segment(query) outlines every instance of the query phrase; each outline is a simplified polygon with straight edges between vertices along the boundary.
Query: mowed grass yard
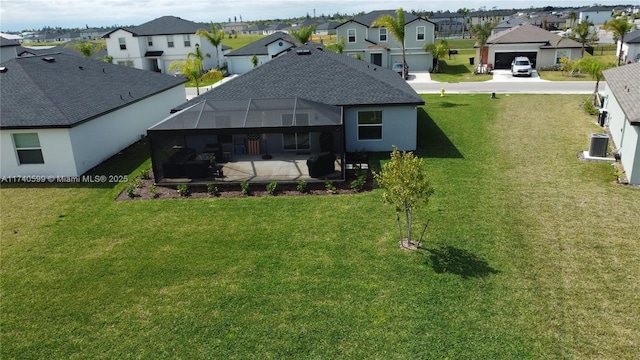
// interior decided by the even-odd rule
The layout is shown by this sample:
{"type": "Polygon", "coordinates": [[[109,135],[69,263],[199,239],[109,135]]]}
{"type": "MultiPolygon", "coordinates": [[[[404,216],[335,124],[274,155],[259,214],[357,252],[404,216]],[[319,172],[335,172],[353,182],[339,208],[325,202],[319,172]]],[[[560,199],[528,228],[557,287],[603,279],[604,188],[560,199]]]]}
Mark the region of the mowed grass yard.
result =
{"type": "MultiPolygon", "coordinates": [[[[5,185],[1,188],[1,358],[15,358],[245,358],[512,359],[636,359],[640,345],[640,246],[640,190],[615,184],[611,164],[580,162],[575,154],[588,148],[590,134],[601,130],[579,107],[585,96],[531,95],[501,96],[496,100],[480,95],[425,96],[426,112],[420,111],[419,141],[435,191],[428,208],[415,214],[420,222],[432,219],[420,252],[398,250],[394,210],[382,204],[380,190],[354,195],[134,201],[114,202],[124,183],[114,187],[30,186],[5,185]]],[[[125,165],[128,173],[134,165],[146,166],[144,157],[133,157],[125,165]]],[[[112,163],[102,171],[117,171],[112,163]]]]}

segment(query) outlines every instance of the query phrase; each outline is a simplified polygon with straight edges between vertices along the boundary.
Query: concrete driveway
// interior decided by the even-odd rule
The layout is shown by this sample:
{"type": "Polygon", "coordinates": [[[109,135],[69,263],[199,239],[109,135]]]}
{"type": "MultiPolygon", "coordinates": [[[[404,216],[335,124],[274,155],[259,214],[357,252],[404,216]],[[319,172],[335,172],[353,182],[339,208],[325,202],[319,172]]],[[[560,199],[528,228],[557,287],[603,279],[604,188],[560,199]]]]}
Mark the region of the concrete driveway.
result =
{"type": "Polygon", "coordinates": [[[533,70],[531,77],[526,77],[512,76],[510,70],[493,70],[493,79],[487,82],[525,82],[529,83],[535,81],[541,81],[545,82],[547,81],[540,78],[536,70],[533,70]]]}

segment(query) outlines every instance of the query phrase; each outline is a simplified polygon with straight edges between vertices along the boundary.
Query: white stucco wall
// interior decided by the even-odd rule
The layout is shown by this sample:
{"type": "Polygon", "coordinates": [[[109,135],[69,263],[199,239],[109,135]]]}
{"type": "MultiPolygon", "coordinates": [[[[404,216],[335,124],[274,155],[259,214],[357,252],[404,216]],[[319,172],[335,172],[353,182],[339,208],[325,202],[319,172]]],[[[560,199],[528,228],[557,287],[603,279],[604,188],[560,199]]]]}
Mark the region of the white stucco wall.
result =
{"type": "Polygon", "coordinates": [[[0,130],[0,155],[1,159],[0,168],[0,173],[1,177],[14,176],[73,176],[78,175],[73,158],[73,154],[69,134],[69,129],[24,129],[19,130],[0,130]],[[13,140],[13,134],[19,134],[22,133],[37,133],[44,161],[44,164],[19,164],[18,157],[13,140]]]}
{"type": "Polygon", "coordinates": [[[361,150],[372,151],[391,151],[394,144],[400,150],[412,151],[416,149],[417,129],[417,111],[415,106],[381,106],[379,107],[357,107],[345,109],[344,113],[345,119],[345,146],[347,152],[353,152],[361,150]],[[358,111],[371,111],[380,109],[383,113],[382,118],[382,140],[358,140],[358,123],[357,121],[358,111]]]}
{"type": "Polygon", "coordinates": [[[630,183],[636,185],[640,184],[640,126],[631,126],[619,104],[607,86],[604,93],[606,97],[605,107],[609,114],[609,130],[612,140],[621,156],[621,161],[626,173],[628,179],[630,183]]]}
{"type": "MultiPolygon", "coordinates": [[[[228,70],[230,74],[242,74],[247,72],[254,68],[254,67],[251,61],[252,56],[234,56],[227,58],[228,70]]],[[[258,56],[258,66],[267,62],[270,57],[262,55],[264,56],[258,56]]]]}
{"type": "Polygon", "coordinates": [[[0,63],[15,58],[17,58],[17,49],[16,51],[17,46],[6,46],[0,48],[0,63]]]}
{"type": "Polygon", "coordinates": [[[133,143],[146,134],[146,129],[166,118],[172,108],[184,102],[186,97],[184,86],[178,86],[171,89],[100,117],[69,129],[45,129],[1,130],[1,176],[41,175],[48,176],[79,176],[133,143]],[[34,133],[38,133],[44,164],[35,164],[19,165],[16,152],[12,138],[12,133],[34,133]]]}

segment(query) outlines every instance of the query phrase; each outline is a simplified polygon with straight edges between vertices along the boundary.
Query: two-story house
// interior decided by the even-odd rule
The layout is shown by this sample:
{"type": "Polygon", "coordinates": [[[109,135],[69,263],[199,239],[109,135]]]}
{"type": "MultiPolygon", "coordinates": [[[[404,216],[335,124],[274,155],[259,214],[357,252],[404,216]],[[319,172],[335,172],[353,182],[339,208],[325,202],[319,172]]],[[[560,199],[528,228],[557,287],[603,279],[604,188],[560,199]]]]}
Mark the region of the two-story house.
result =
{"type": "MultiPolygon", "coordinates": [[[[402,63],[402,47],[389,30],[383,27],[375,27],[371,25],[381,16],[387,14],[397,18],[396,10],[379,10],[355,17],[343,23],[336,28],[337,34],[337,39],[345,38],[343,53],[354,57],[358,56],[363,60],[387,68],[391,69],[394,63],[402,63]]],[[[424,50],[424,45],[435,41],[435,24],[428,20],[405,12],[405,43],[406,63],[411,71],[426,71],[431,69],[433,65],[433,58],[431,54],[424,50]]]]}
{"type": "Polygon", "coordinates": [[[612,11],[613,7],[601,6],[592,6],[580,9],[578,16],[578,22],[580,23],[584,21],[587,21],[597,25],[602,24],[614,18],[612,16],[612,11]]]}
{"type": "Polygon", "coordinates": [[[188,54],[195,52],[198,46],[203,53],[211,56],[203,58],[203,68],[207,70],[216,67],[218,57],[221,61],[223,56],[220,45],[217,50],[203,37],[195,35],[199,29],[209,30],[205,25],[172,16],[164,16],[132,28],[118,28],[106,33],[103,37],[106,41],[108,55],[112,57],[114,63],[131,67],[158,72],[167,73],[169,67],[172,62],[186,59],[188,54]]]}

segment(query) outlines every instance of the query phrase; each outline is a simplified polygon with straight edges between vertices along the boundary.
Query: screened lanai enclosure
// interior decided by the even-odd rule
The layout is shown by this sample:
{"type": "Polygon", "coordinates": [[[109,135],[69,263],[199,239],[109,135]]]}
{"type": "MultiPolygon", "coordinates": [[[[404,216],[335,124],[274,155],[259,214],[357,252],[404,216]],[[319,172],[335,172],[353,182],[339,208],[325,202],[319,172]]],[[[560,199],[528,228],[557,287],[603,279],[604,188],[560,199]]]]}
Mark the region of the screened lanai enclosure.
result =
{"type": "Polygon", "coordinates": [[[267,183],[272,181],[285,182],[297,182],[302,179],[309,182],[331,179],[337,181],[344,180],[344,132],[342,108],[299,98],[278,99],[204,100],[173,114],[147,131],[155,180],[158,184],[195,183],[242,182],[267,183]]]}

